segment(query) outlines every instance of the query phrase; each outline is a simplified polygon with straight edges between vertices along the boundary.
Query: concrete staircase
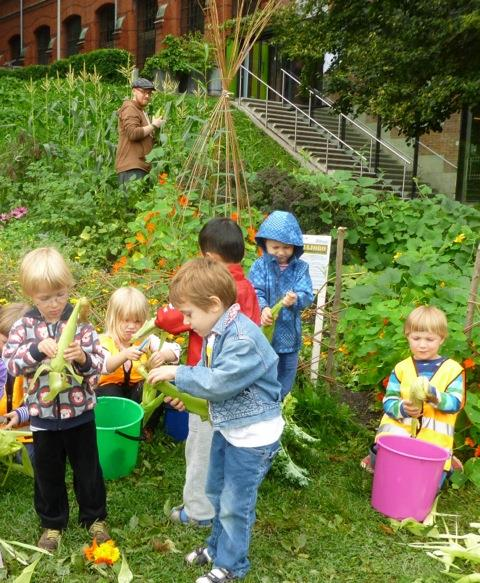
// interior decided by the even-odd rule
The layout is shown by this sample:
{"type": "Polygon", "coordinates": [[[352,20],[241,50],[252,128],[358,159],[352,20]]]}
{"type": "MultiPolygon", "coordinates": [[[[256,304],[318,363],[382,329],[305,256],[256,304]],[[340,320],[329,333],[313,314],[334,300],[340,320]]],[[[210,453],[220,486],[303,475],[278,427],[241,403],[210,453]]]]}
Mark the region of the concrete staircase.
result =
{"type": "MultiPolygon", "coordinates": [[[[402,196],[408,196],[411,182],[411,165],[406,171],[400,160],[395,158],[384,148],[380,149],[377,171],[372,167],[373,153],[371,149],[375,147],[368,136],[353,126],[346,127],[341,140],[336,137],[339,133],[339,118],[329,107],[317,107],[311,113],[312,118],[320,124],[320,127],[287,104],[283,106],[281,102],[247,98],[242,98],[237,105],[260,127],[297,158],[303,160],[307,165],[325,172],[340,170],[350,171],[355,175],[381,179],[374,188],[393,191],[402,196]],[[330,135],[328,129],[334,136],[330,135]]],[[[298,107],[308,114],[307,108],[298,105],[298,107]]]]}

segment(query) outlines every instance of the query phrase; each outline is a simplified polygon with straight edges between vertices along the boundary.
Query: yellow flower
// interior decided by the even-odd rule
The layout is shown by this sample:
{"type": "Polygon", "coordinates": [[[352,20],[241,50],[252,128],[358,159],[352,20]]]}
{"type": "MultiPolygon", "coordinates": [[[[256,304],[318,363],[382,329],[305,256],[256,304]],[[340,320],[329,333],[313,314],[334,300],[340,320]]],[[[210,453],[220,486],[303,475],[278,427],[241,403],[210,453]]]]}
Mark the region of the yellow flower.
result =
{"type": "Polygon", "coordinates": [[[403,253],[399,251],[395,253],[393,257],[393,260],[396,261],[403,255],[403,253]]]}
{"type": "Polygon", "coordinates": [[[99,564],[104,563],[108,565],[111,565],[119,559],[120,553],[113,540],[109,540],[99,545],[98,545],[94,539],[92,546],[84,549],[84,553],[87,560],[99,564]]]}
{"type": "Polygon", "coordinates": [[[148,300],[150,305],[157,305],[159,303],[157,298],[152,298],[148,300]]]}
{"type": "Polygon", "coordinates": [[[182,336],[180,336],[175,338],[175,342],[177,342],[179,344],[183,344],[185,342],[185,338],[182,336]]]}
{"type": "Polygon", "coordinates": [[[0,304],[6,304],[8,303],[7,299],[3,298],[0,298],[0,304]]]}
{"type": "Polygon", "coordinates": [[[455,237],[454,241],[452,242],[457,243],[462,243],[465,239],[466,238],[465,234],[461,233],[455,237]]]}
{"type": "Polygon", "coordinates": [[[446,283],[443,281],[441,281],[439,285],[442,289],[443,288],[446,286],[446,283]]]}

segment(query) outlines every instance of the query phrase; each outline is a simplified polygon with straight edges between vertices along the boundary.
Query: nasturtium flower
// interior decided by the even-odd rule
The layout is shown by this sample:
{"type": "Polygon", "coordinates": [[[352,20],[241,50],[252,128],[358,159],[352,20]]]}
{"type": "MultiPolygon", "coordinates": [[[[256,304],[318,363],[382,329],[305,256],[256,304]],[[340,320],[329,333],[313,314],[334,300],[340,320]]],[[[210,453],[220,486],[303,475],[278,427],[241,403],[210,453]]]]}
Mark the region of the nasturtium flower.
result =
{"type": "Polygon", "coordinates": [[[470,447],[475,447],[475,443],[473,439],[470,437],[466,437],[464,441],[464,444],[470,447]]]}
{"type": "Polygon", "coordinates": [[[466,369],[475,367],[475,363],[473,359],[469,358],[466,358],[463,362],[463,367],[466,368],[466,369]]]}

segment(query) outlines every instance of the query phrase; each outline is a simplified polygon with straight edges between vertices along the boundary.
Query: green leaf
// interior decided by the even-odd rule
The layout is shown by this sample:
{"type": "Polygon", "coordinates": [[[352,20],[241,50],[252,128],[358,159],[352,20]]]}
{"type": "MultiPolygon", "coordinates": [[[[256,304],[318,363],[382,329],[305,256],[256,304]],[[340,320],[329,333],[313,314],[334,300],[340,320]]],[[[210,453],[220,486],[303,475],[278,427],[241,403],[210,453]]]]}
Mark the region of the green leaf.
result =
{"type": "Polygon", "coordinates": [[[22,573],[16,578],[14,579],[13,583],[30,583],[33,573],[41,557],[39,557],[29,565],[23,569],[22,573]]]}
{"type": "Polygon", "coordinates": [[[130,569],[124,553],[122,553],[122,561],[120,570],[118,574],[118,583],[130,583],[133,579],[133,574],[130,569]]]}

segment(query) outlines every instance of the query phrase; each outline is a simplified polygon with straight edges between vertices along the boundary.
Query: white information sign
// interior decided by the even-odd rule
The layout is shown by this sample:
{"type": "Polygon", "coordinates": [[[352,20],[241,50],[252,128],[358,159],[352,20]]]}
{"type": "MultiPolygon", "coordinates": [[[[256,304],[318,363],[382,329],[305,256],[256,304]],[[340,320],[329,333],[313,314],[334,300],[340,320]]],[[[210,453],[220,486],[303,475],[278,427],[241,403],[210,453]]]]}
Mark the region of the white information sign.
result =
{"type": "Polygon", "coordinates": [[[312,348],[311,371],[311,380],[316,381],[318,377],[318,372],[323,325],[323,310],[325,303],[328,274],[331,246],[331,236],[323,235],[303,235],[304,249],[304,253],[300,258],[309,264],[309,270],[312,281],[314,291],[317,295],[317,304],[312,348]]]}

